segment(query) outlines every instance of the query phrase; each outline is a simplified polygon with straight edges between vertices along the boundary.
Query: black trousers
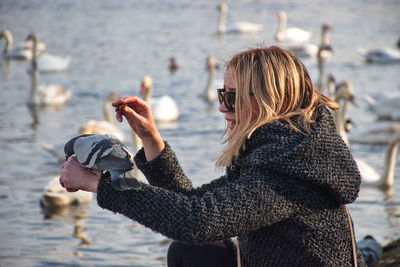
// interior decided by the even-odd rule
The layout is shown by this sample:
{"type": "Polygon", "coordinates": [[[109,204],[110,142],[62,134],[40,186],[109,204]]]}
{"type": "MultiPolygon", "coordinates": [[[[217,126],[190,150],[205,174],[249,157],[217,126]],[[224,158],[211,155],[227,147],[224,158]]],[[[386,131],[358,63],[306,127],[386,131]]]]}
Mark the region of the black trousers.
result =
{"type": "Polygon", "coordinates": [[[188,244],[175,241],[169,246],[167,258],[168,266],[169,267],[236,267],[236,261],[235,254],[232,248],[226,246],[224,242],[217,242],[199,245],[195,244],[188,244]]]}

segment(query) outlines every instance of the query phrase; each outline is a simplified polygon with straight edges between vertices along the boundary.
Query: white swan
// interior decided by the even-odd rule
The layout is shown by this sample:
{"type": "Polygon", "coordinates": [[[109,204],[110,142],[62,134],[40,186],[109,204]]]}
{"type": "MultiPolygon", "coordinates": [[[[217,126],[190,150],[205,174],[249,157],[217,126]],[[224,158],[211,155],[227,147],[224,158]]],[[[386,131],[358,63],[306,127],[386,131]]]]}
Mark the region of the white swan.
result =
{"type": "Polygon", "coordinates": [[[226,21],[228,10],[228,5],[225,3],[223,3],[217,6],[217,10],[219,10],[218,27],[218,34],[232,33],[253,34],[261,31],[262,29],[262,25],[243,21],[234,23],[235,24],[231,24],[228,26],[226,25],[226,21]]]}
{"type": "Polygon", "coordinates": [[[40,80],[39,76],[40,76],[35,64],[32,58],[32,72],[30,73],[32,78],[31,104],[38,106],[60,106],[64,104],[70,100],[73,91],[65,89],[62,85],[57,84],[40,84],[40,80]]]}
{"type": "Polygon", "coordinates": [[[381,94],[380,96],[375,95],[375,96],[366,95],[365,98],[368,101],[369,107],[376,115],[378,120],[383,120],[400,121],[400,92],[387,93],[387,91],[385,95],[381,94]]]}
{"type": "Polygon", "coordinates": [[[143,96],[144,100],[152,107],[153,117],[156,122],[173,122],[178,120],[180,113],[177,105],[174,99],[168,95],[164,95],[160,97],[152,98],[153,84],[152,80],[150,76],[147,75],[142,78],[140,92],[143,96]]]}
{"type": "MultiPolygon", "coordinates": [[[[10,30],[6,29],[4,29],[0,34],[0,39],[4,38],[6,42],[4,47],[3,54],[7,59],[31,60],[33,56],[32,49],[33,45],[32,41],[27,41],[17,44],[14,48],[14,41],[13,36],[10,30]]],[[[43,43],[38,43],[38,48],[37,46],[38,52],[39,54],[43,53],[46,49],[46,45],[43,43]]]]}
{"type": "Polygon", "coordinates": [[[30,33],[26,39],[28,42],[29,40],[33,42],[33,49],[32,47],[33,55],[33,60],[35,61],[36,67],[40,72],[58,72],[68,70],[71,59],[68,55],[68,57],[64,57],[53,55],[46,53],[39,55],[38,52],[38,45],[39,41],[37,35],[33,33],[30,33]]]}
{"type": "Polygon", "coordinates": [[[43,208],[49,208],[49,209],[68,206],[73,205],[81,205],[90,203],[93,199],[93,193],[85,191],[79,190],[75,192],[68,192],[65,188],[61,187],[58,176],[50,180],[48,184],[45,186],[44,191],[40,199],[40,203],[43,208]]]}
{"type": "Polygon", "coordinates": [[[331,46],[329,45],[321,45],[318,47],[317,56],[318,78],[317,83],[316,81],[317,87],[317,89],[321,92],[323,91],[325,84],[324,86],[323,81],[325,78],[325,65],[329,56],[332,52],[333,51],[331,46]]]}
{"type": "Polygon", "coordinates": [[[215,102],[218,96],[217,95],[217,89],[219,88],[223,88],[224,84],[222,80],[218,79],[215,78],[218,65],[216,59],[212,56],[208,56],[206,60],[206,69],[208,72],[208,76],[207,83],[203,96],[205,100],[209,103],[211,103],[215,102]]]}
{"type": "Polygon", "coordinates": [[[287,13],[282,11],[278,13],[278,18],[279,22],[278,25],[278,29],[276,33],[275,38],[278,42],[304,42],[308,41],[311,37],[312,35],[311,31],[309,31],[295,27],[287,28],[287,13]]]}
{"type": "Polygon", "coordinates": [[[385,48],[377,48],[369,50],[365,50],[364,48],[359,48],[359,51],[362,56],[364,56],[366,62],[369,63],[387,64],[396,63],[400,63],[400,51],[397,49],[392,48],[388,47],[383,47],[385,48]]]}
{"type": "MultiPolygon", "coordinates": [[[[292,44],[287,46],[288,49],[292,52],[298,57],[306,58],[309,57],[315,57],[318,55],[319,47],[318,45],[310,43],[298,43],[296,44],[292,44]]],[[[326,24],[323,24],[321,28],[321,45],[322,47],[326,47],[330,46],[330,40],[328,32],[332,30],[333,29],[330,25],[326,24]]],[[[332,52],[327,50],[323,50],[320,55],[325,61],[329,58],[332,53],[332,52]]]]}
{"type": "Polygon", "coordinates": [[[335,101],[340,103],[340,108],[334,112],[334,117],[337,129],[342,138],[347,145],[349,145],[349,139],[346,130],[347,112],[349,107],[349,103],[354,103],[354,97],[353,88],[351,83],[347,81],[343,81],[336,86],[335,93],[335,101]]]}
{"type": "Polygon", "coordinates": [[[79,134],[110,134],[114,136],[122,142],[124,142],[125,138],[124,134],[117,126],[113,117],[112,107],[111,103],[119,99],[120,98],[118,94],[114,92],[110,92],[103,103],[103,115],[105,120],[95,120],[91,119],[81,126],[79,130],[79,134]]]}
{"type": "Polygon", "coordinates": [[[364,126],[361,128],[352,130],[349,134],[349,138],[351,143],[367,144],[374,145],[387,145],[393,137],[400,134],[400,122],[390,121],[377,121],[364,126]]]}
{"type": "Polygon", "coordinates": [[[356,159],[357,164],[359,168],[362,179],[362,185],[369,186],[376,186],[385,191],[390,195],[394,192],[392,192],[394,182],[394,178],[397,155],[398,150],[400,143],[400,135],[396,135],[390,142],[386,153],[384,163],[384,171],[381,175],[374,169],[365,162],[358,159],[356,159]]]}

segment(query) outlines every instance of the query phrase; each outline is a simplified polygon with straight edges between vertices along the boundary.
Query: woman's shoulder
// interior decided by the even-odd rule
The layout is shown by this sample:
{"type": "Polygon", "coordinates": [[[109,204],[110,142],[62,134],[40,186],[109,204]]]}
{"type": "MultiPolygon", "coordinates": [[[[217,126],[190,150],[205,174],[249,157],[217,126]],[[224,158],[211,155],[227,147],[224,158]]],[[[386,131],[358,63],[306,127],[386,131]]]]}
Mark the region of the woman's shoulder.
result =
{"type": "MultiPolygon", "coordinates": [[[[265,162],[274,161],[289,157],[291,154],[301,151],[308,147],[317,147],[323,144],[340,142],[340,137],[336,132],[336,128],[332,117],[330,111],[323,107],[317,109],[316,123],[310,133],[306,133],[296,130],[285,121],[275,121],[264,125],[255,130],[251,137],[246,140],[246,150],[242,153],[242,158],[248,161],[261,160],[265,162]]],[[[300,152],[299,157],[305,156],[300,152]]]]}

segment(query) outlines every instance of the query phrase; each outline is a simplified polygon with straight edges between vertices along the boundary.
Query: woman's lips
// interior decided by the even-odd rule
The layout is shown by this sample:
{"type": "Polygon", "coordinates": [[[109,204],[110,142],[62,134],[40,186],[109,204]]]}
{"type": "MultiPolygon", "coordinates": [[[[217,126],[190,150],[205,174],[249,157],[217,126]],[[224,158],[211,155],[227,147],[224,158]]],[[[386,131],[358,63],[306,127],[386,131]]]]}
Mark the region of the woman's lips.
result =
{"type": "Polygon", "coordinates": [[[231,129],[233,129],[235,127],[236,123],[236,121],[234,120],[227,120],[228,124],[228,128],[231,129]]]}

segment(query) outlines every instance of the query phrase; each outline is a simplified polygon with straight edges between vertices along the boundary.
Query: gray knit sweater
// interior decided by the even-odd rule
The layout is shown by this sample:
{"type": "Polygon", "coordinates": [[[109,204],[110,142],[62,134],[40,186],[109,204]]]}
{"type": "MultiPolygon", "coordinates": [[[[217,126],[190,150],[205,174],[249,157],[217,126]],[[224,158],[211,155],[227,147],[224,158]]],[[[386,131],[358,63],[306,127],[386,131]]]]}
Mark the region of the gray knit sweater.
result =
{"type": "MultiPolygon", "coordinates": [[[[172,239],[192,243],[203,243],[227,239],[238,236],[242,260],[245,267],[260,266],[352,266],[352,251],[350,229],[343,205],[354,201],[358,194],[361,178],[355,162],[348,148],[337,133],[332,117],[327,109],[320,107],[315,128],[309,136],[294,131],[284,122],[276,122],[265,125],[256,130],[246,142],[246,149],[226,171],[226,175],[198,188],[193,188],[191,181],[187,178],[170,146],[166,142],[166,147],[156,159],[147,162],[143,150],[139,151],[135,157],[136,163],[150,183],[131,190],[119,191],[113,188],[108,174],[103,175],[99,182],[97,200],[101,207],[126,216],[172,239]]],[[[359,266],[365,266],[360,253],[358,253],[359,266]]]]}

